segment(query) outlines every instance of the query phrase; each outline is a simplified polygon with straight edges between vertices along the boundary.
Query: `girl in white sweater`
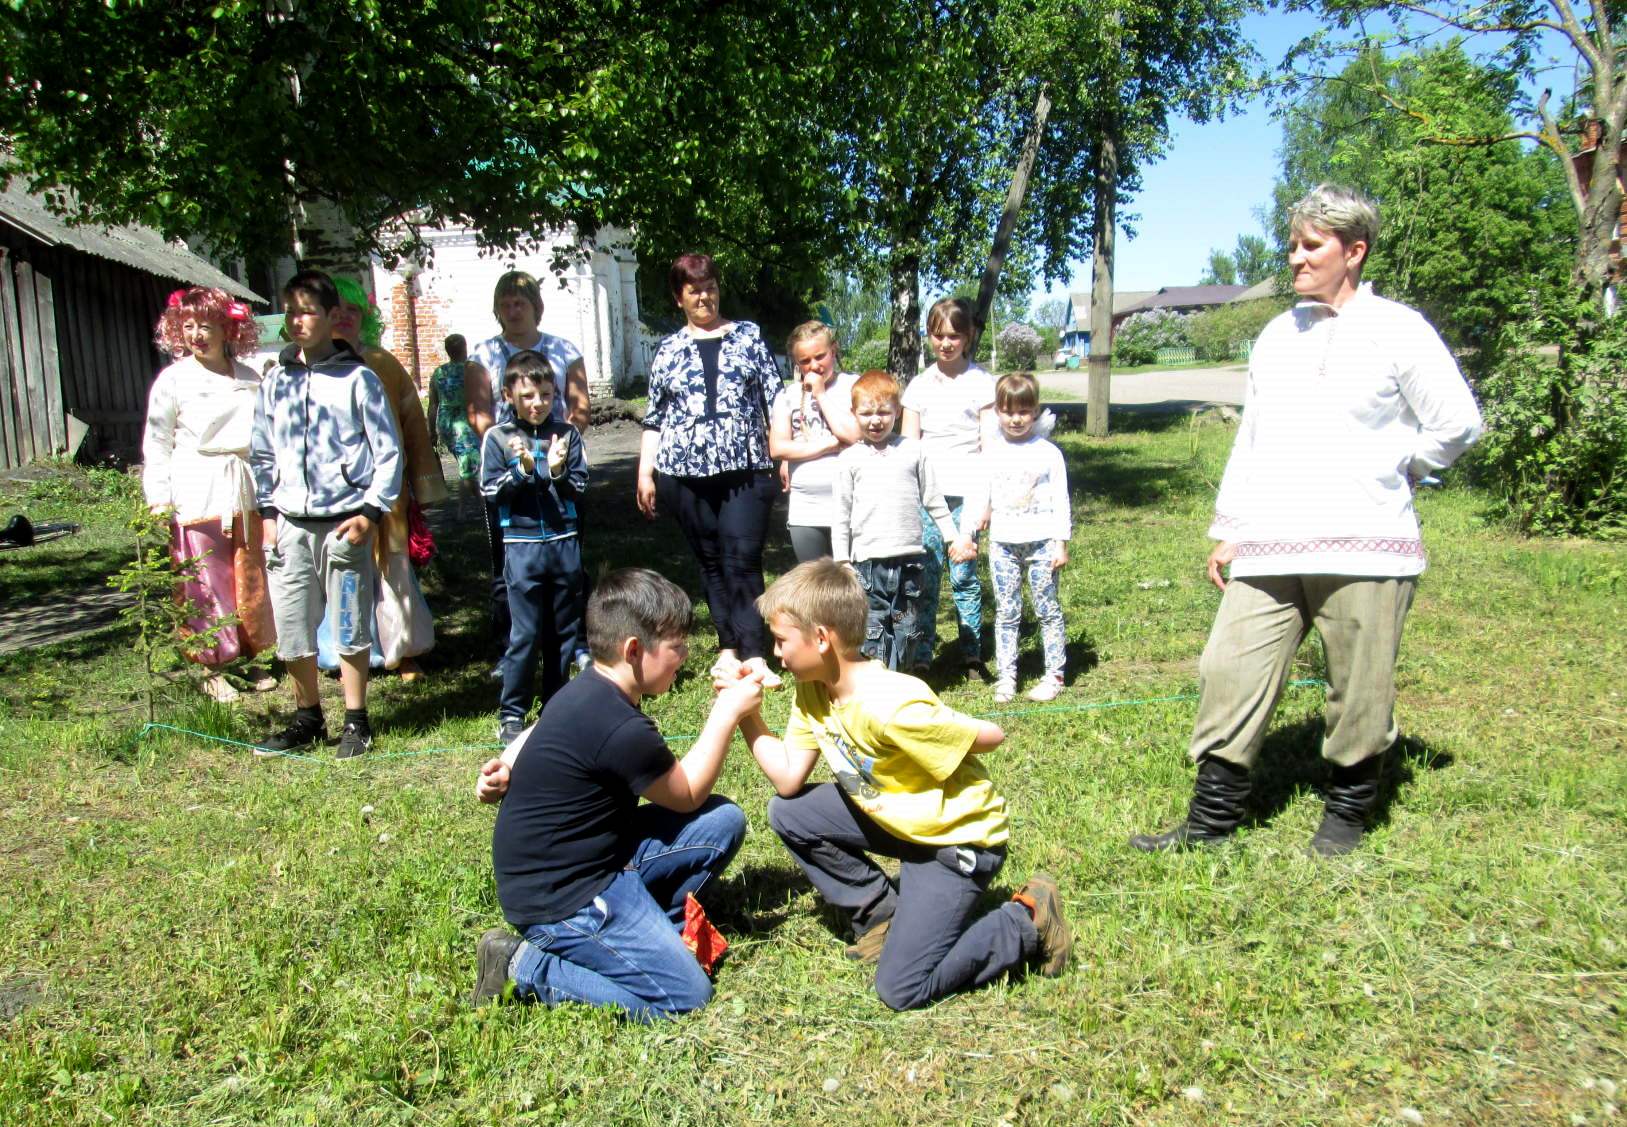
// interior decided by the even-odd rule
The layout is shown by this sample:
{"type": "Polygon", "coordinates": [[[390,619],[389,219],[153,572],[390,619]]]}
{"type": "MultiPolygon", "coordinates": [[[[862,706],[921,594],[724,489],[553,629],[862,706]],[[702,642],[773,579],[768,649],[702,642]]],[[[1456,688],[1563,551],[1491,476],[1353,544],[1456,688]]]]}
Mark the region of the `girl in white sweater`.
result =
{"type": "Polygon", "coordinates": [[[1057,571],[1068,562],[1067,542],[1071,536],[1071,509],[1064,458],[1058,448],[1037,433],[1038,383],[1030,373],[1016,372],[1002,376],[996,386],[994,403],[1000,433],[981,454],[982,472],[962,514],[960,535],[949,554],[957,561],[976,560],[976,531],[986,519],[989,529],[990,568],[996,599],[995,639],[997,674],[994,697],[997,704],[1011,701],[1016,693],[1017,646],[1022,607],[1022,583],[1025,570],[1043,641],[1045,673],[1026,695],[1036,701],[1051,701],[1062,691],[1065,671],[1065,627],[1057,589],[1057,571]]]}

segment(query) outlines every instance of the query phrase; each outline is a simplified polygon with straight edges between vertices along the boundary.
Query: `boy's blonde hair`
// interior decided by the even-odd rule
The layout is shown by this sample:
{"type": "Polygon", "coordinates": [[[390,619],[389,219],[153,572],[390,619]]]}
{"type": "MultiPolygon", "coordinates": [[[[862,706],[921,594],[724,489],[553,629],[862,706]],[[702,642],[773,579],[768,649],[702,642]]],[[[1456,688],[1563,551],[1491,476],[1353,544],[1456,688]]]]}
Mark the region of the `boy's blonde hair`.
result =
{"type": "Polygon", "coordinates": [[[897,380],[887,371],[873,369],[864,371],[853,386],[851,393],[852,406],[857,407],[861,400],[877,401],[885,399],[897,404],[901,403],[901,393],[897,380]]]}
{"type": "Polygon", "coordinates": [[[765,623],[781,614],[800,630],[810,634],[816,627],[823,627],[839,641],[843,656],[855,655],[865,638],[868,616],[867,597],[853,572],[830,558],[821,558],[800,564],[774,582],[756,601],[756,607],[765,623]]]}

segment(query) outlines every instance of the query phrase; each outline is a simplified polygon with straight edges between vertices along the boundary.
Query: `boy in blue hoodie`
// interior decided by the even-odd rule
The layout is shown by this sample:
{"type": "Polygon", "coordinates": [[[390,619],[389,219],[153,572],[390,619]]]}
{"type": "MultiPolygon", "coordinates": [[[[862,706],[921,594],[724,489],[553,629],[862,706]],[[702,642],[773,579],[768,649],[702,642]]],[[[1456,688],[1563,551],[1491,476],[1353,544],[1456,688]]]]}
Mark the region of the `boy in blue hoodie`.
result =
{"type": "Polygon", "coordinates": [[[296,274],[283,288],[286,328],[293,342],[261,383],[252,432],[250,461],[258,508],[265,521],[268,585],[278,637],[277,652],[287,665],[294,685],[296,713],[285,729],[259,742],[257,754],[288,753],[327,739],[319,700],[316,632],[328,602],[333,604],[345,710],[337,758],[358,756],[372,747],[366,704],[373,604],[378,580],[372,549],[376,524],[398,497],[402,482],[399,435],[380,380],[332,330],[340,302],[333,280],[323,272],[307,270],[296,274]]]}
{"type": "Polygon", "coordinates": [[[555,381],[548,359],[535,350],[521,350],[508,357],[502,395],[514,418],[488,428],[482,440],[481,492],[495,506],[502,543],[510,627],[508,646],[502,662],[503,684],[500,698],[498,739],[506,745],[522,733],[534,696],[534,682],[539,659],[543,662],[542,704],[567,681],[574,654],[587,643],[583,626],[585,590],[577,507],[588,477],[581,435],[575,426],[554,417],[555,381]]]}

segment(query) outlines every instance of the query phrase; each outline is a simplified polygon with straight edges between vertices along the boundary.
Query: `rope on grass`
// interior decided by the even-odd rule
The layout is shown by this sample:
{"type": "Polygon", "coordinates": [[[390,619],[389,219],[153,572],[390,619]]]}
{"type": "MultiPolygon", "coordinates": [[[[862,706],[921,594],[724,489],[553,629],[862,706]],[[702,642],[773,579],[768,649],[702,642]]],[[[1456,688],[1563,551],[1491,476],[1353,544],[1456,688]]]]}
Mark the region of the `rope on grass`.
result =
{"type": "MultiPolygon", "coordinates": [[[[1154,697],[1012,709],[972,715],[980,719],[998,719],[1040,714],[1080,713],[1107,709],[1143,706],[1160,703],[1194,701],[1200,698],[1198,693],[1183,693],[1154,697]]],[[[125,745],[130,748],[143,740],[150,730],[163,730],[253,751],[262,757],[291,759],[320,764],[334,764],[333,759],[294,752],[273,751],[254,744],[162,723],[145,723],[125,745]]],[[[504,747],[499,743],[478,744],[367,755],[369,761],[424,757],[473,751],[488,751],[504,747]]],[[[1326,681],[1316,678],[1290,680],[1288,687],[1326,687],[1326,681]]],[[[689,743],[699,737],[696,733],[667,738],[669,744],[689,743]]]]}

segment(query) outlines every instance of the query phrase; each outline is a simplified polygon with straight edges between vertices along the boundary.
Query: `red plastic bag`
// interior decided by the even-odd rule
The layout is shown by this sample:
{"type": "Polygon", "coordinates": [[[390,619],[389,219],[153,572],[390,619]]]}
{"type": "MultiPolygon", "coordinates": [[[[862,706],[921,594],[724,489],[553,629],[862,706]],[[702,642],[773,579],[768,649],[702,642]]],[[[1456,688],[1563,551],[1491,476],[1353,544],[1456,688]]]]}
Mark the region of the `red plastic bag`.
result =
{"type": "Polygon", "coordinates": [[[436,552],[436,545],[422,507],[415,499],[408,503],[408,543],[407,548],[409,559],[415,567],[423,567],[436,552]]]}
{"type": "Polygon", "coordinates": [[[715,966],[728,949],[728,943],[721,933],[709,922],[702,907],[690,893],[686,898],[684,927],[681,934],[682,941],[695,956],[700,967],[709,975],[713,974],[715,966]]]}

